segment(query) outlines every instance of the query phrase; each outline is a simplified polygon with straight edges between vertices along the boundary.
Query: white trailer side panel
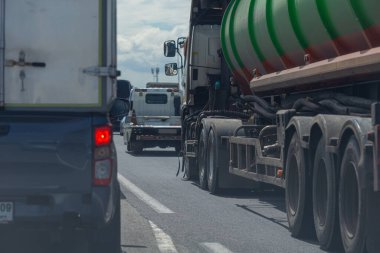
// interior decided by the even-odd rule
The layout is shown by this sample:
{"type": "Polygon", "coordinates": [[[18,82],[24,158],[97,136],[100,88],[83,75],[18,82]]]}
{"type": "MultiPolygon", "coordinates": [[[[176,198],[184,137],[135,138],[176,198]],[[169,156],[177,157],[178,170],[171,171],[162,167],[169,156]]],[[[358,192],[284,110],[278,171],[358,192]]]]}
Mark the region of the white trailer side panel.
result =
{"type": "Polygon", "coordinates": [[[18,109],[38,108],[44,110],[60,109],[81,110],[106,110],[108,105],[115,96],[115,78],[110,78],[103,67],[111,67],[114,71],[116,67],[116,17],[115,9],[116,1],[94,0],[2,0],[5,1],[5,21],[3,34],[5,43],[4,58],[4,96],[5,108],[18,109]],[[38,63],[39,66],[30,66],[30,63],[38,63]],[[90,74],[84,70],[90,70],[90,74]]]}

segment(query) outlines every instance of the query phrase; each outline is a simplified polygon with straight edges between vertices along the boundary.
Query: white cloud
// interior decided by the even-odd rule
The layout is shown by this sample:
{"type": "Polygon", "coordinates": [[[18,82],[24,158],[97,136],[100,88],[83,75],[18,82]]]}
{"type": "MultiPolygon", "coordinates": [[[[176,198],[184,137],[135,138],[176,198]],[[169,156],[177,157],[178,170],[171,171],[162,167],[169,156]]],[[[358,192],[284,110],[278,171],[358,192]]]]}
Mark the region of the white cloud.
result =
{"type": "Polygon", "coordinates": [[[122,72],[121,79],[126,79],[131,81],[132,85],[139,86],[153,80],[149,69],[158,66],[160,69],[160,80],[177,82],[177,77],[164,77],[163,70],[164,63],[175,61],[177,59],[163,57],[163,42],[170,39],[175,39],[181,36],[187,36],[190,7],[190,0],[118,0],[118,62],[119,68],[122,72]]]}

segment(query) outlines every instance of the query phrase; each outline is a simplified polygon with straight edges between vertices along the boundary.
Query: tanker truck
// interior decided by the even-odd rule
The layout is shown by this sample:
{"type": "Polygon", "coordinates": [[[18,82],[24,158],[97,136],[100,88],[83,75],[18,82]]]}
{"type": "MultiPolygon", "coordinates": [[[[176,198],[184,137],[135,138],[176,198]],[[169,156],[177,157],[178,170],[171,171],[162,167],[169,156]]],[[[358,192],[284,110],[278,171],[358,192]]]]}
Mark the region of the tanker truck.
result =
{"type": "Polygon", "coordinates": [[[182,106],[182,145],[184,178],[199,180],[200,187],[215,194],[223,188],[277,186],[285,189],[285,204],[290,233],[295,237],[303,237],[315,233],[321,249],[328,250],[341,247],[346,252],[380,252],[380,218],[380,3],[376,0],[191,0],[189,33],[185,42],[172,40],[164,42],[164,53],[168,58],[179,54],[184,60],[183,64],[170,63],[165,65],[165,74],[172,75],[183,72],[184,102],[182,106]]]}

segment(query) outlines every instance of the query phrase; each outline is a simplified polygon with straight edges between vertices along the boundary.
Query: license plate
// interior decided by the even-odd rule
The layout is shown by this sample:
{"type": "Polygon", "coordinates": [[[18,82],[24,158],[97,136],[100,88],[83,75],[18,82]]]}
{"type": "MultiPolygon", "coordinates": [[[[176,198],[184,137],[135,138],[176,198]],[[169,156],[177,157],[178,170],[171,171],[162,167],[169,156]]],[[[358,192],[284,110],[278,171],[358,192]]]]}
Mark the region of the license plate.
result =
{"type": "Polygon", "coordinates": [[[177,133],[177,129],[160,129],[159,128],[158,133],[163,134],[175,134],[177,133]]]}
{"type": "Polygon", "coordinates": [[[11,202],[0,202],[0,223],[8,223],[13,221],[13,203],[11,202]]]}

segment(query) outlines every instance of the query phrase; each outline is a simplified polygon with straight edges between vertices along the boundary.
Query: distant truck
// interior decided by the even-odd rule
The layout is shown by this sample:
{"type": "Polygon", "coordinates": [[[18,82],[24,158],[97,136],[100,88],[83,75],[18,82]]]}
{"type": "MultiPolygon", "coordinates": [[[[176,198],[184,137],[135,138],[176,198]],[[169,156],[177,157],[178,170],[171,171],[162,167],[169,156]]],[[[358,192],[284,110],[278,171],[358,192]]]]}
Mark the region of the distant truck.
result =
{"type": "MultiPolygon", "coordinates": [[[[182,109],[182,131],[184,170],[187,178],[198,180],[200,187],[216,194],[220,189],[238,187],[250,182],[254,186],[267,184],[285,188],[285,203],[290,233],[296,237],[303,237],[315,233],[322,249],[333,250],[341,245],[346,253],[380,252],[380,39],[380,3],[376,0],[191,0],[189,36],[185,44],[184,80],[184,105],[182,109]]],[[[181,44],[172,40],[164,43],[165,56],[174,57],[179,51],[181,44]]],[[[165,74],[178,75],[177,63],[166,65],[165,74]]],[[[253,227],[251,234],[260,233],[260,229],[253,227]]]]}
{"type": "Polygon", "coordinates": [[[62,239],[70,231],[83,230],[88,232],[90,252],[120,252],[120,192],[117,177],[117,160],[108,113],[109,108],[116,95],[116,78],[119,73],[116,67],[116,0],[53,1],[49,0],[30,1],[26,0],[0,0],[0,165],[0,229],[3,237],[11,229],[24,229],[29,228],[48,229],[53,240],[62,239]]]}
{"type": "Polygon", "coordinates": [[[140,152],[145,148],[156,147],[164,148],[169,147],[174,147],[176,151],[179,151],[181,146],[181,121],[180,117],[181,93],[178,89],[166,88],[136,88],[132,90],[130,98],[130,110],[128,123],[124,125],[123,134],[124,138],[124,142],[127,146],[127,151],[140,152]]]}

